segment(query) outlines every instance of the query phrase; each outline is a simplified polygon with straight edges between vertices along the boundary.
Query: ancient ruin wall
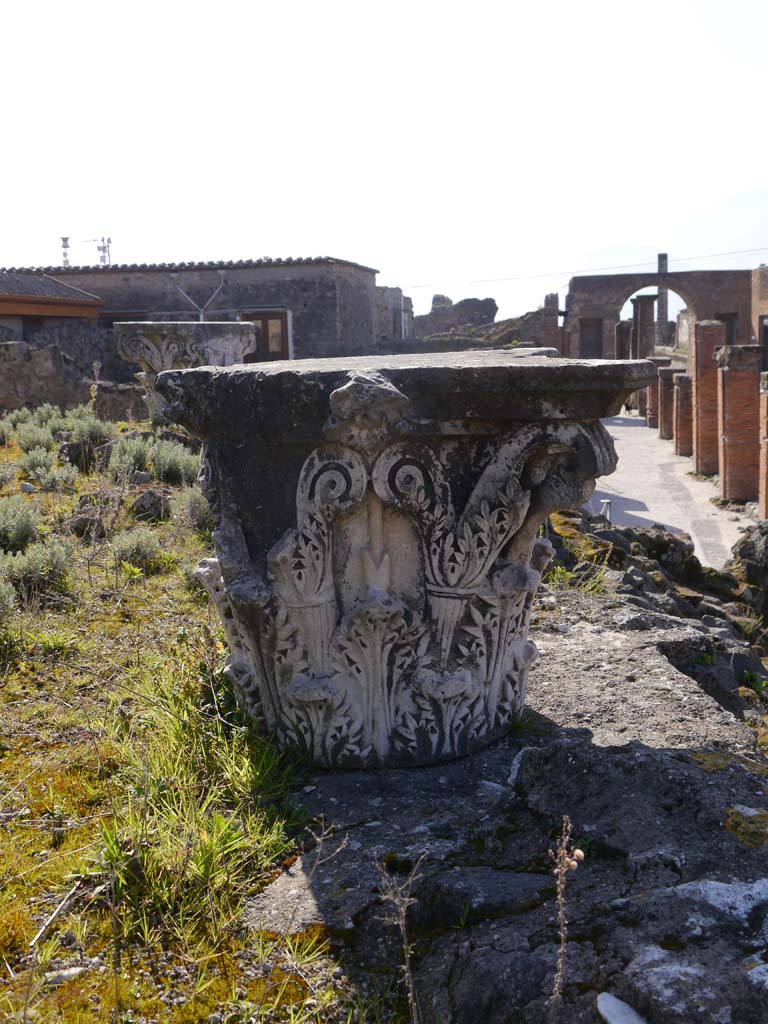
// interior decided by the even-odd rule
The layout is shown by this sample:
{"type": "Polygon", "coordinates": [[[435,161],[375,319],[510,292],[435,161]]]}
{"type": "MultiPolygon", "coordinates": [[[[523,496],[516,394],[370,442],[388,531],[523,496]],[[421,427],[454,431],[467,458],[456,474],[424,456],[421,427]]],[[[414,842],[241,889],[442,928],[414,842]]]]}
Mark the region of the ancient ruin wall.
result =
{"type": "Polygon", "coordinates": [[[687,305],[692,317],[699,321],[719,319],[727,314],[735,314],[733,342],[742,344],[750,342],[752,334],[752,270],[735,270],[731,271],[704,271],[633,274],[587,275],[571,278],[566,302],[567,316],[565,325],[569,335],[570,355],[582,356],[581,322],[586,320],[595,325],[602,320],[602,357],[611,357],[615,342],[615,329],[625,302],[636,292],[647,287],[665,287],[681,296],[687,305]]]}

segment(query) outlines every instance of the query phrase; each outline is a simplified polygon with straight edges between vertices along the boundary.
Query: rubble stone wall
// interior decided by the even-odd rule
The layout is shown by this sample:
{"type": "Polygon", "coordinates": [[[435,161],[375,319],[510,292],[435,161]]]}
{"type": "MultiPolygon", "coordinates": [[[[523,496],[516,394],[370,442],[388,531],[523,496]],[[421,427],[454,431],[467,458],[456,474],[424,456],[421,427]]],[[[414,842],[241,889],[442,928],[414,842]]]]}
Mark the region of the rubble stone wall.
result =
{"type": "Polygon", "coordinates": [[[130,383],[139,365],[130,366],[118,354],[115,332],[111,329],[97,326],[94,322],[74,320],[67,324],[45,327],[26,340],[32,348],[45,348],[53,344],[70,360],[80,377],[93,378],[93,364],[97,361],[100,365],[99,376],[104,379],[122,383],[130,383]]]}
{"type": "Polygon", "coordinates": [[[88,401],[90,396],[88,381],[83,380],[77,372],[73,362],[54,346],[35,348],[24,342],[0,343],[0,412],[4,413],[27,406],[33,406],[48,402],[67,408],[88,401]]]}
{"type": "Polygon", "coordinates": [[[447,296],[434,295],[430,313],[414,317],[414,333],[416,337],[423,338],[461,328],[489,325],[494,322],[499,307],[493,298],[467,298],[454,303],[447,296]]]}

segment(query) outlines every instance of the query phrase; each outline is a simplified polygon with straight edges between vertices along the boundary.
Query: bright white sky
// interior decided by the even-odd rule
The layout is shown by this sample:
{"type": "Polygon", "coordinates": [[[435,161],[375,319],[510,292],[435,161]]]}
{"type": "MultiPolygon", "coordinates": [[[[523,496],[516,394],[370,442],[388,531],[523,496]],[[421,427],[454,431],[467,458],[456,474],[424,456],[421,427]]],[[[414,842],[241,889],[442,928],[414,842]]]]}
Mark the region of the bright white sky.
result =
{"type": "Polygon", "coordinates": [[[114,263],[330,255],[377,267],[381,284],[399,284],[425,312],[433,294],[494,296],[507,317],[538,306],[548,290],[564,295],[570,273],[624,264],[654,264],[658,250],[674,259],[748,249],[761,252],[675,263],[669,268],[750,267],[768,261],[768,4],[763,0],[546,0],[439,0],[368,0],[132,1],[41,0],[26,4],[2,4],[0,78],[4,102],[0,266],[60,264],[60,235],[71,235],[73,263],[97,263],[96,245],[77,241],[111,234],[114,263]]]}

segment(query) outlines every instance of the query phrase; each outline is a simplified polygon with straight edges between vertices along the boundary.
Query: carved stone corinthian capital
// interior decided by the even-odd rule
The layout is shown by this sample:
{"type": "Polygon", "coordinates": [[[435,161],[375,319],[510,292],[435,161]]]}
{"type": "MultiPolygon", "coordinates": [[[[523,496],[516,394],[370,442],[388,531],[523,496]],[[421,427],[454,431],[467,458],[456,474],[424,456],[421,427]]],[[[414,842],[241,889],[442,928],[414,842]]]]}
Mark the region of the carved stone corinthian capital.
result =
{"type": "Polygon", "coordinates": [[[136,376],[145,388],[144,398],[152,419],[162,417],[163,401],[153,388],[158,373],[168,370],[209,365],[222,366],[242,363],[256,348],[255,324],[242,322],[183,321],[179,322],[125,322],[115,324],[119,354],[126,362],[140,365],[140,372],[136,376]]]}
{"type": "Polygon", "coordinates": [[[504,735],[524,706],[528,670],[538,655],[527,635],[534,593],[551,555],[551,545],[537,537],[539,526],[553,510],[587,501],[596,478],[615,469],[616,452],[599,418],[615,414],[627,396],[654,377],[651,363],[519,358],[508,352],[476,352],[202,368],[162,373],[155,386],[168,402],[164,413],[207,441],[207,494],[220,524],[214,532],[218,559],[205,561],[199,573],[222,615],[231,652],[230,679],[241,706],[283,745],[301,750],[316,764],[340,767],[419,764],[460,755],[504,735]]]}

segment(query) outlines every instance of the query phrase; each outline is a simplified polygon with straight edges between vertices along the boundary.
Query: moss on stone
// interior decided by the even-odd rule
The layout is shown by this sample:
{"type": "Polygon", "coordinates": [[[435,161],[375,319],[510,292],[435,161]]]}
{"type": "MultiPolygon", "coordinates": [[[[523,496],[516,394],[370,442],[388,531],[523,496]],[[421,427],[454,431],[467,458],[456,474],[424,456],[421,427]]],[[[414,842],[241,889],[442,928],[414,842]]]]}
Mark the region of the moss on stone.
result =
{"type": "Polygon", "coordinates": [[[722,771],[735,766],[739,766],[750,772],[768,778],[768,763],[763,764],[758,761],[736,754],[715,750],[698,750],[692,752],[692,756],[701,769],[708,772],[722,771]]]}
{"type": "Polygon", "coordinates": [[[756,848],[768,842],[768,811],[756,811],[748,813],[738,808],[727,808],[725,827],[744,846],[748,848],[756,848]]]}

